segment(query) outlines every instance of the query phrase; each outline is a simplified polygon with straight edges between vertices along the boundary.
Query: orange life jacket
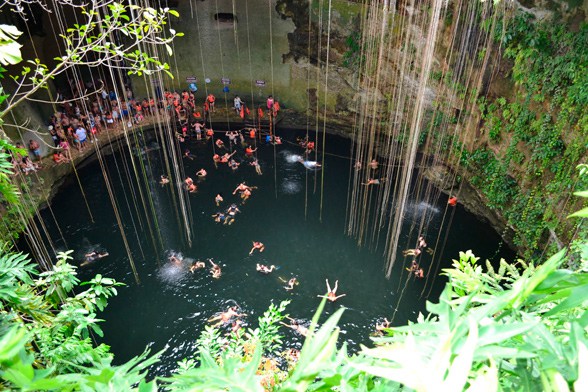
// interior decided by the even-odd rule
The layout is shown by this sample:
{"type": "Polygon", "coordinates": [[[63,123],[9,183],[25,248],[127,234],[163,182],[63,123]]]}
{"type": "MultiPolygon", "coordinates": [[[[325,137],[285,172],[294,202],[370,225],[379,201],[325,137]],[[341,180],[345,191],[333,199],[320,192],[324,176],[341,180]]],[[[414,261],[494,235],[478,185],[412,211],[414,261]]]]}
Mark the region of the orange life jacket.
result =
{"type": "Polygon", "coordinates": [[[256,133],[255,129],[251,129],[249,133],[249,135],[251,139],[255,139],[256,135],[256,133]]]}

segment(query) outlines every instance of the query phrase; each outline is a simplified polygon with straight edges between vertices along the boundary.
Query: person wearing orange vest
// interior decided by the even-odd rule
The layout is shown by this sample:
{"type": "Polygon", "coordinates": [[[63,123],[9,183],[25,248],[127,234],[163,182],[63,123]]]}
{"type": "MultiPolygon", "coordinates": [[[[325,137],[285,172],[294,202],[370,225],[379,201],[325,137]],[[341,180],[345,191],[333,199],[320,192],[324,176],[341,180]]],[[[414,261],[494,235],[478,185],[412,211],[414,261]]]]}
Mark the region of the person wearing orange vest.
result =
{"type": "Polygon", "coordinates": [[[209,105],[210,111],[214,111],[215,100],[215,96],[213,94],[209,94],[207,97],[206,101],[209,105]]]}
{"type": "Polygon", "coordinates": [[[251,145],[249,145],[245,150],[245,152],[246,156],[250,157],[254,155],[252,154],[258,149],[256,148],[257,149],[252,149],[251,145]]]}
{"type": "Polygon", "coordinates": [[[255,139],[256,135],[256,131],[253,127],[251,130],[250,128],[249,135],[251,139],[255,139]]]}
{"type": "Polygon", "coordinates": [[[457,205],[457,201],[458,201],[457,197],[453,196],[451,196],[448,200],[448,205],[454,207],[457,205]]]}
{"type": "Polygon", "coordinates": [[[274,101],[273,106],[273,114],[275,117],[278,113],[280,109],[280,105],[278,101],[274,101]]]}
{"type": "Polygon", "coordinates": [[[263,118],[264,114],[263,110],[260,106],[258,109],[258,116],[259,118],[263,118]]]}

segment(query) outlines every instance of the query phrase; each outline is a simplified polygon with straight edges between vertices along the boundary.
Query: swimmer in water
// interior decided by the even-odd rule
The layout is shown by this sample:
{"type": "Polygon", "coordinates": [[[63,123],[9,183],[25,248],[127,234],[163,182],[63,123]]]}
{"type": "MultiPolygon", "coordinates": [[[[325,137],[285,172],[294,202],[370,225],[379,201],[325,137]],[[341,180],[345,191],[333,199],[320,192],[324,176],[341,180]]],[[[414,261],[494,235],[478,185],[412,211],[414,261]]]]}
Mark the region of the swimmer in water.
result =
{"type": "Polygon", "coordinates": [[[423,236],[419,236],[418,241],[417,249],[418,248],[426,248],[427,246],[427,244],[423,236]]]}
{"type": "Polygon", "coordinates": [[[211,270],[212,277],[216,279],[220,278],[222,274],[222,271],[220,266],[212,261],[212,259],[208,259],[208,260],[211,264],[212,265],[211,270]]]}
{"type": "Polygon", "coordinates": [[[238,307],[235,306],[228,308],[227,311],[221,313],[208,319],[208,322],[218,321],[212,327],[216,327],[222,324],[228,323],[233,317],[237,317],[236,318],[244,316],[246,314],[241,314],[237,313],[238,307]]]}
{"type": "Polygon", "coordinates": [[[176,254],[171,254],[168,258],[169,261],[173,263],[178,265],[181,264],[182,260],[175,255],[176,254]]]}
{"type": "Polygon", "coordinates": [[[109,256],[109,252],[99,252],[94,251],[87,253],[84,255],[85,259],[81,264],[81,266],[84,266],[94,262],[95,261],[102,258],[109,256]]]}
{"type": "Polygon", "coordinates": [[[187,188],[188,192],[192,193],[196,193],[197,191],[197,186],[193,183],[192,183],[187,186],[187,188]]]}
{"type": "Polygon", "coordinates": [[[250,165],[255,167],[256,172],[258,175],[262,175],[262,172],[261,167],[259,163],[258,159],[254,159],[253,161],[249,163],[250,165]]]}
{"type": "Polygon", "coordinates": [[[347,295],[346,294],[342,294],[338,296],[336,294],[338,287],[338,280],[337,280],[333,289],[331,290],[328,280],[329,279],[326,279],[327,293],[326,295],[317,295],[317,297],[327,298],[330,302],[334,302],[339,298],[340,298],[347,295]]]}
{"type": "Polygon", "coordinates": [[[245,182],[243,182],[239,184],[233,192],[232,194],[234,195],[238,192],[242,192],[247,189],[249,190],[253,189],[252,188],[246,185],[245,182]]]}
{"type": "Polygon", "coordinates": [[[224,201],[224,200],[221,193],[218,193],[215,197],[215,202],[217,206],[220,206],[220,203],[224,201]]]}
{"type": "Polygon", "coordinates": [[[376,331],[377,334],[382,335],[385,329],[391,328],[390,327],[390,321],[388,321],[385,317],[384,320],[381,324],[379,323],[377,323],[375,327],[376,331]]]}
{"type": "Polygon", "coordinates": [[[318,169],[322,167],[321,164],[316,161],[310,161],[300,158],[301,159],[297,160],[305,166],[305,168],[312,170],[313,169],[318,169]]]}
{"type": "Polygon", "coordinates": [[[214,218],[215,222],[221,223],[225,224],[226,218],[225,214],[221,212],[217,212],[217,213],[211,216],[214,218]]]}
{"type": "Polygon", "coordinates": [[[232,154],[226,153],[221,157],[220,158],[219,162],[222,163],[228,163],[230,159],[236,152],[236,150],[231,153],[232,154]]]}
{"type": "Polygon", "coordinates": [[[233,159],[232,159],[228,162],[228,166],[233,170],[237,170],[240,165],[240,163],[239,163],[233,159]]]}
{"type": "Polygon", "coordinates": [[[288,291],[293,290],[295,285],[299,284],[298,283],[297,279],[294,277],[288,281],[287,286],[284,286],[284,288],[288,291]]]}
{"type": "Polygon", "coordinates": [[[385,181],[385,178],[379,179],[369,178],[367,182],[368,183],[362,183],[362,185],[367,185],[365,186],[374,185],[378,185],[385,181]]]}
{"type": "Polygon", "coordinates": [[[241,212],[236,205],[237,204],[231,204],[231,206],[226,211],[228,215],[234,217],[236,214],[241,212]]]}
{"type": "Polygon", "coordinates": [[[252,195],[251,190],[247,189],[245,189],[241,194],[240,196],[242,200],[242,204],[245,204],[246,200],[252,195]]]}
{"type": "Polygon", "coordinates": [[[164,175],[161,175],[160,178],[160,182],[158,182],[162,185],[168,184],[170,182],[168,177],[164,175]]]}
{"type": "Polygon", "coordinates": [[[203,168],[201,168],[197,173],[196,171],[196,176],[200,177],[198,178],[202,178],[206,177],[207,173],[205,169],[203,168]]]}
{"type": "Polygon", "coordinates": [[[205,268],[205,263],[199,260],[198,261],[194,261],[190,267],[190,272],[193,273],[194,273],[194,271],[204,268],[205,268]]]}
{"type": "Polygon", "coordinates": [[[265,248],[264,244],[260,242],[254,241],[252,241],[253,246],[250,251],[249,254],[250,255],[257,249],[261,252],[263,252],[265,248]]]}
{"type": "Polygon", "coordinates": [[[256,264],[256,270],[264,274],[268,274],[274,271],[276,267],[274,266],[276,265],[272,265],[269,267],[265,265],[261,264],[256,264]]]}
{"type": "Polygon", "coordinates": [[[420,255],[421,254],[421,250],[417,248],[415,249],[407,249],[403,251],[403,255],[406,257],[407,256],[415,256],[415,257],[420,255]]]}
{"type": "Polygon", "coordinates": [[[279,323],[287,327],[292,329],[297,332],[301,335],[306,337],[308,334],[308,328],[302,325],[296,320],[289,317],[285,317],[290,320],[290,324],[288,324],[281,322],[279,323]]]}

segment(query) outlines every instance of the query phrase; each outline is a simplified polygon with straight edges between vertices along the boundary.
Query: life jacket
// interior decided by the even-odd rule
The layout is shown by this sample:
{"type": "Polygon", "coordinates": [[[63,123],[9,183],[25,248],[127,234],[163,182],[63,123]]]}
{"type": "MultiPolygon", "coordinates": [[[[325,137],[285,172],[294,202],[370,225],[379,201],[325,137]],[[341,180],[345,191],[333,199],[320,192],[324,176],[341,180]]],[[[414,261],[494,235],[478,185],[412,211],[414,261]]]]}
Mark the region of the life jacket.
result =
{"type": "Polygon", "coordinates": [[[207,100],[204,105],[204,109],[207,113],[208,112],[210,107],[209,108],[209,104],[207,100]]]}
{"type": "Polygon", "coordinates": [[[448,204],[453,207],[454,206],[456,206],[457,202],[457,198],[455,197],[450,197],[448,201],[448,204]]]}
{"type": "Polygon", "coordinates": [[[208,136],[213,136],[214,132],[212,129],[207,129],[206,134],[208,136]]]}
{"type": "Polygon", "coordinates": [[[315,143],[313,142],[308,142],[307,145],[307,149],[309,150],[313,150],[315,146],[315,143]]]}
{"type": "Polygon", "coordinates": [[[209,94],[207,98],[207,99],[210,103],[214,103],[215,101],[215,96],[211,94],[209,94]]]}
{"type": "Polygon", "coordinates": [[[200,112],[196,112],[192,114],[194,115],[193,116],[196,118],[201,118],[201,116],[200,112]]]}
{"type": "Polygon", "coordinates": [[[250,111],[246,106],[245,108],[245,113],[248,115],[250,115],[250,111]]]}
{"type": "Polygon", "coordinates": [[[240,117],[243,118],[244,118],[245,113],[244,111],[244,107],[241,107],[240,112],[240,117]]]}
{"type": "Polygon", "coordinates": [[[278,112],[280,109],[280,105],[278,101],[275,101],[273,105],[273,109],[275,113],[279,113],[278,112]]]}
{"type": "Polygon", "coordinates": [[[258,116],[259,118],[263,118],[264,114],[264,112],[262,108],[260,106],[258,109],[258,116]]]}
{"type": "Polygon", "coordinates": [[[251,155],[253,154],[253,150],[251,148],[247,147],[245,150],[246,155],[251,155]]]}
{"type": "Polygon", "coordinates": [[[255,139],[256,135],[256,131],[255,129],[251,129],[249,133],[249,135],[251,139],[255,139]]]}

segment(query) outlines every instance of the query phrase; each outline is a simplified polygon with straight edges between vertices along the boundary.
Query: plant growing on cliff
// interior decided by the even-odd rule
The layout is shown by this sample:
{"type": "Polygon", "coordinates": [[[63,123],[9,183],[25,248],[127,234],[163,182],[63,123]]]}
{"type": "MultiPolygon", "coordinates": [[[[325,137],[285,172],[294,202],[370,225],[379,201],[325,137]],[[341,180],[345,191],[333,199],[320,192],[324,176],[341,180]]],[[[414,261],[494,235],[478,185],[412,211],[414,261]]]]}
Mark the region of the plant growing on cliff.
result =
{"type": "Polygon", "coordinates": [[[529,257],[545,246],[550,231],[566,242],[575,231],[573,222],[566,222],[562,219],[578,205],[570,201],[570,194],[577,189],[584,189],[586,179],[578,176],[573,169],[578,163],[586,159],[586,146],[588,142],[588,114],[584,109],[588,101],[588,52],[585,45],[588,40],[588,25],[582,24],[577,32],[569,32],[563,25],[548,21],[536,22],[529,14],[519,13],[505,28],[499,37],[505,49],[505,56],[513,61],[512,80],[517,86],[513,96],[482,99],[479,104],[484,126],[493,149],[482,147],[471,153],[470,167],[474,177],[475,184],[487,198],[492,207],[498,209],[507,220],[508,226],[514,228],[514,242],[526,251],[525,256],[529,257]],[[505,186],[499,182],[508,177],[516,180],[516,186],[505,186]],[[500,157],[494,156],[491,150],[500,151],[500,157]],[[512,199],[512,203],[499,202],[512,199]],[[486,155],[483,160],[475,159],[486,155]]]}

